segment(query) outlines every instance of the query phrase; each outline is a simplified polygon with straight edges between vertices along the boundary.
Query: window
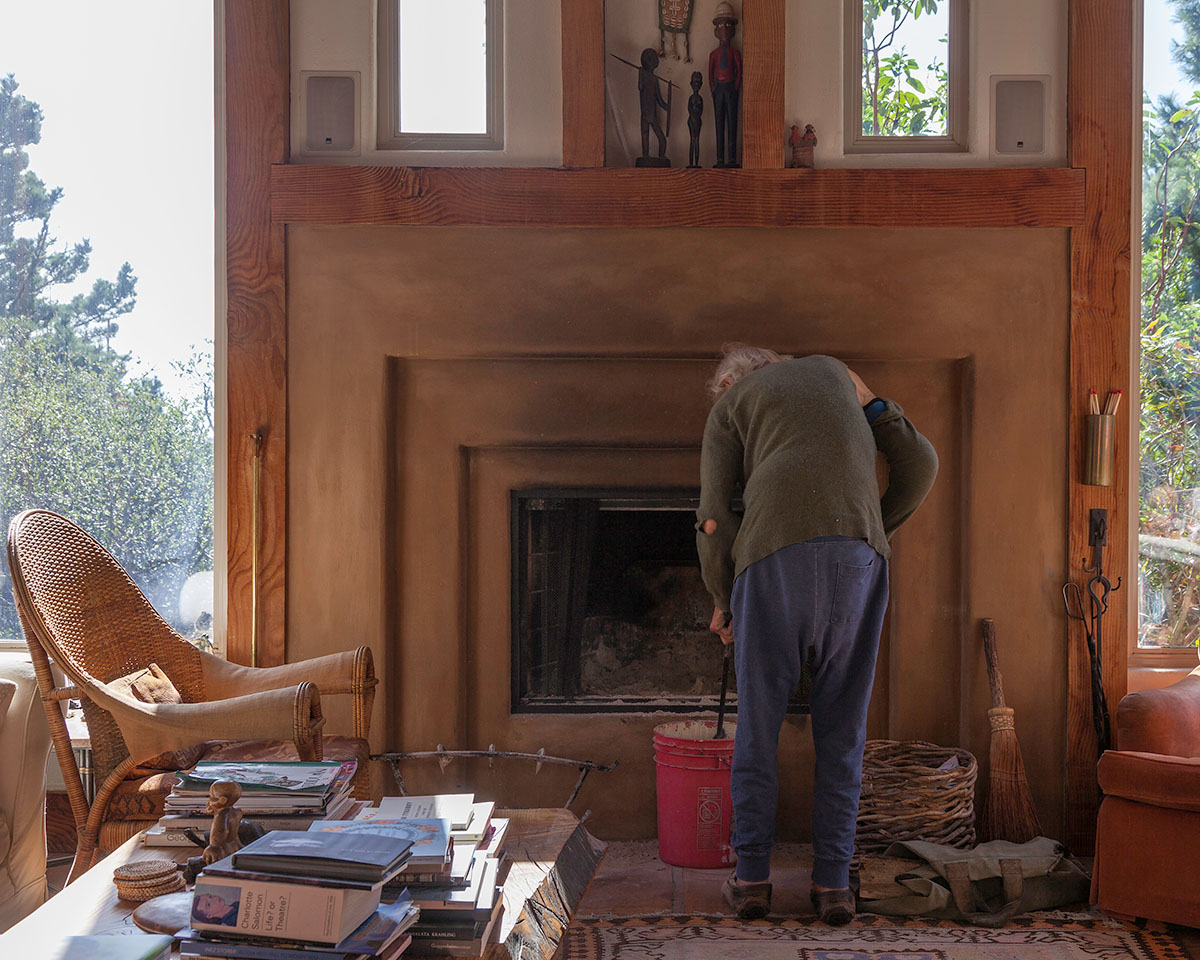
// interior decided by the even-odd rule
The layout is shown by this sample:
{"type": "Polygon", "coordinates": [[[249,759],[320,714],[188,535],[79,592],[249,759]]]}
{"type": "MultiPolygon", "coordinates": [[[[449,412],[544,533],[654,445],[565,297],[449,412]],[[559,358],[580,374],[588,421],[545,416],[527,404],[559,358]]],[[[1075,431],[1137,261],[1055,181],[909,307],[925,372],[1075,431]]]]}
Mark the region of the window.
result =
{"type": "MultiPolygon", "coordinates": [[[[42,507],[61,513],[91,533],[115,555],[167,621],[203,648],[213,637],[214,463],[214,16],[213,4],[128,0],[117,8],[84,0],[66,0],[59,4],[6,4],[0,14],[0,527],[23,509],[42,507]]],[[[21,637],[6,566],[0,565],[0,639],[21,637]]]]}
{"type": "Polygon", "coordinates": [[[1140,453],[1138,551],[1139,573],[1139,649],[1160,654],[1192,647],[1188,660],[1194,665],[1197,640],[1200,635],[1200,249],[1197,245],[1200,186],[1200,38],[1195,25],[1179,23],[1182,6],[1168,0],[1146,0],[1144,17],[1140,400],[1140,453]]]}
{"type": "Polygon", "coordinates": [[[502,0],[379,0],[378,149],[406,150],[503,150],[503,105],[502,0]]]}
{"type": "Polygon", "coordinates": [[[948,152],[967,150],[967,0],[846,0],[845,97],[845,152],[852,153],[948,152]]]}

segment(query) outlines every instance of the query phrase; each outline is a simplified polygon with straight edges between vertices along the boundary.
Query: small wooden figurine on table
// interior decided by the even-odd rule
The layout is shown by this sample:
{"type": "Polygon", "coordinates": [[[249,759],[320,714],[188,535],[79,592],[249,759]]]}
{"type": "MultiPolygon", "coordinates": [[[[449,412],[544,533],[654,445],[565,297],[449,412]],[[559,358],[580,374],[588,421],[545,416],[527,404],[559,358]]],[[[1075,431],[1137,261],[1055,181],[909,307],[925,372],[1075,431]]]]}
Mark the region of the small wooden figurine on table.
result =
{"type": "MultiPolygon", "coordinates": [[[[183,869],[185,878],[189,883],[193,882],[203,867],[228,857],[241,848],[247,841],[246,837],[238,835],[244,830],[257,837],[263,832],[255,825],[249,822],[242,824],[242,812],[234,808],[242,793],[241,785],[233,781],[217,780],[210,787],[206,812],[213,816],[213,822],[207,836],[207,843],[201,856],[188,858],[183,869]]],[[[203,839],[189,831],[188,836],[198,843],[203,839]]]]}
{"type": "Polygon", "coordinates": [[[208,840],[208,845],[202,854],[205,864],[211,864],[230,856],[242,846],[239,836],[239,829],[243,813],[234,807],[242,792],[241,785],[232,781],[216,780],[210,788],[206,812],[213,815],[213,821],[208,840]]]}
{"type": "Polygon", "coordinates": [[[702,74],[698,71],[694,71],[691,76],[690,85],[693,92],[688,102],[688,126],[690,137],[688,168],[700,168],[700,149],[699,144],[704,104],[700,91],[703,81],[702,74]]]}
{"type": "Polygon", "coordinates": [[[719,46],[711,52],[709,62],[709,79],[716,126],[716,168],[739,168],[737,141],[738,116],[742,77],[742,55],[732,44],[738,20],[728,0],[723,0],[718,4],[713,21],[719,46]]]}
{"type": "Polygon", "coordinates": [[[801,135],[797,125],[791,125],[791,134],[787,141],[792,150],[791,168],[806,168],[810,169],[815,168],[814,151],[818,141],[813,126],[809,123],[801,135]]]}

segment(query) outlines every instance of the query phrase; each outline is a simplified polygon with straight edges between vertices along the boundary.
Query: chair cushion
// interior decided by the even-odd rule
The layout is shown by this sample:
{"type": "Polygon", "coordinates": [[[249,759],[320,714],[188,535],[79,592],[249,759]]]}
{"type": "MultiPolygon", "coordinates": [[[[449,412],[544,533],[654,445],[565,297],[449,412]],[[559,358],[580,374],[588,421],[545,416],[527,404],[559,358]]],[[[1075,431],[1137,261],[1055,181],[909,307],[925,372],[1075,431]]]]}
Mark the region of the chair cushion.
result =
{"type": "MultiPolygon", "coordinates": [[[[165,672],[155,663],[151,663],[148,668],[137,670],[108,684],[111,689],[144,703],[159,704],[178,704],[183,702],[182,697],[165,672]]],[[[190,768],[202,757],[205,745],[199,744],[190,747],[166,752],[141,763],[137,772],[145,770],[160,771],[172,771],[190,768]]]]}
{"type": "MultiPolygon", "coordinates": [[[[106,820],[154,820],[163,815],[165,800],[176,782],[174,772],[157,772],[140,767],[114,791],[106,820]]],[[[197,759],[220,761],[297,761],[298,755],[294,743],[286,741],[259,740],[255,741],[209,741],[195,748],[201,754],[197,759]]],[[[355,778],[356,786],[365,778],[369,760],[369,746],[367,741],[349,737],[323,737],[323,759],[342,761],[354,759],[360,764],[355,778]]],[[[177,769],[184,769],[194,765],[194,761],[177,769]]]]}
{"type": "Polygon", "coordinates": [[[1098,764],[1099,785],[1104,794],[1155,806],[1185,811],[1200,811],[1200,758],[1188,758],[1136,752],[1111,750],[1104,753],[1098,764]]]}

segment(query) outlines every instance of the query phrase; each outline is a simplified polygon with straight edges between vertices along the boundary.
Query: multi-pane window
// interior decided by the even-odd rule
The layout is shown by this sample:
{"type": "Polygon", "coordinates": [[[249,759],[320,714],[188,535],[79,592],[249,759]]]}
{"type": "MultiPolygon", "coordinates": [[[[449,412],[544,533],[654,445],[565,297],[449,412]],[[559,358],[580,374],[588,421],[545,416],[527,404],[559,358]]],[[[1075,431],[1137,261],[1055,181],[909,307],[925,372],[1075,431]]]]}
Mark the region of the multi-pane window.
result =
{"type": "Polygon", "coordinates": [[[966,150],[966,116],[967,0],[846,0],[845,151],[850,152],[911,152],[966,150]]]}
{"type": "Polygon", "coordinates": [[[479,150],[503,148],[502,71],[502,0],[379,0],[379,103],[378,148],[383,149],[438,150],[479,150]]]}

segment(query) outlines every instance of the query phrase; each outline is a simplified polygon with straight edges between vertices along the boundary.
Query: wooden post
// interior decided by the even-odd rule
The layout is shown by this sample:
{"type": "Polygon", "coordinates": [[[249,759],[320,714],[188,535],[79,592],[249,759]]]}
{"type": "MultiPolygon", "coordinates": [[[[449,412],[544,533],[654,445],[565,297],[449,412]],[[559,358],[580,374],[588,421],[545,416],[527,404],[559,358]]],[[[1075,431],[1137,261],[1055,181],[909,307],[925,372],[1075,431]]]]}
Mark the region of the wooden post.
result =
{"type": "Polygon", "coordinates": [[[605,162],[605,95],[604,0],[561,0],[563,132],[563,166],[569,168],[603,167],[605,162]]]}
{"type": "Polygon", "coordinates": [[[779,169],[785,167],[784,74],[786,26],[785,0],[743,0],[743,140],[742,163],[745,168],[779,169]]]}
{"type": "MultiPolygon", "coordinates": [[[[1071,0],[1069,10],[1068,130],[1070,164],[1086,171],[1085,224],[1071,232],[1071,280],[1069,434],[1068,578],[1086,578],[1079,565],[1088,551],[1088,512],[1092,507],[1109,510],[1108,546],[1105,552],[1106,571],[1113,582],[1124,576],[1126,588],[1111,595],[1102,653],[1104,686],[1113,710],[1127,689],[1127,662],[1132,598],[1136,596],[1137,571],[1129,568],[1129,545],[1133,530],[1131,485],[1138,458],[1125,439],[1131,437],[1127,418],[1137,409],[1131,338],[1139,328],[1133,321],[1131,295],[1132,185],[1135,115],[1134,38],[1134,0],[1071,0]],[[1123,389],[1130,399],[1118,413],[1115,484],[1109,487],[1083,485],[1086,402],[1089,387],[1105,395],[1109,389],[1123,389]]],[[[1087,856],[1094,850],[1097,804],[1096,741],[1092,726],[1089,664],[1082,624],[1068,620],[1067,841],[1073,853],[1087,856]]]]}
{"type": "Polygon", "coordinates": [[[288,160],[290,131],[290,73],[289,0],[225,0],[227,337],[226,346],[228,414],[228,656],[233,661],[250,663],[253,631],[252,608],[257,608],[257,664],[279,664],[285,660],[287,492],[287,335],[284,225],[271,222],[271,165],[288,160]],[[263,438],[258,503],[254,503],[253,434],[263,438]],[[252,531],[258,529],[256,565],[252,531]],[[257,565],[257,592],[251,573],[257,565]]]}

